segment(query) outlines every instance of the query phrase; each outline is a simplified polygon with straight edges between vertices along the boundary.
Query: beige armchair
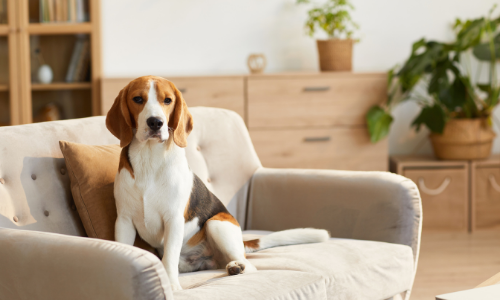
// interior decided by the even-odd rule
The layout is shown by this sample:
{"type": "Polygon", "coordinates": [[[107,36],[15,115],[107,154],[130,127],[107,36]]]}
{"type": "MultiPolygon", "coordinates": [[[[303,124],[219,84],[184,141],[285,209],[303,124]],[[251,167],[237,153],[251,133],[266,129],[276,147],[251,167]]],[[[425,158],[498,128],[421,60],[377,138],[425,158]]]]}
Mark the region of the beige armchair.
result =
{"type": "Polygon", "coordinates": [[[269,169],[262,167],[253,147],[243,121],[237,114],[226,110],[200,107],[191,109],[195,124],[186,149],[191,168],[222,201],[245,229],[245,238],[251,238],[271,231],[299,227],[326,228],[333,238],[325,243],[278,247],[247,255],[260,272],[227,277],[223,269],[182,274],[180,280],[184,290],[173,293],[170,289],[167,276],[159,259],[152,254],[138,248],[109,241],[87,238],[72,199],[69,180],[58,144],[59,139],[88,144],[110,144],[119,142],[105,129],[104,117],[98,117],[0,128],[0,257],[0,299],[146,299],[408,299],[415,274],[419,247],[421,220],[420,196],[416,187],[410,180],[390,173],[316,170],[269,169]]]}

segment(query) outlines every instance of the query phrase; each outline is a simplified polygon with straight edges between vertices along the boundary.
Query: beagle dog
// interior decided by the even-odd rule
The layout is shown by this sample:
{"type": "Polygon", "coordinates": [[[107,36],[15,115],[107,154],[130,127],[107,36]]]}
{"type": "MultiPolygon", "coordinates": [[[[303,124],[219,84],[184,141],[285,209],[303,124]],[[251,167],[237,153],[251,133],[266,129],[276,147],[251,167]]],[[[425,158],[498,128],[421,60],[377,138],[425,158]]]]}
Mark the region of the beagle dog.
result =
{"type": "Polygon", "coordinates": [[[326,241],[329,237],[327,230],[309,229],[296,229],[273,233],[259,239],[243,242],[241,229],[236,219],[231,215],[220,201],[189,168],[185,152],[187,138],[193,127],[193,119],[181,93],[172,82],[160,77],[152,76],[143,76],[132,81],[120,91],[107,115],[106,125],[110,132],[120,140],[121,152],[118,172],[115,179],[114,190],[118,217],[115,226],[115,237],[118,242],[133,245],[137,231],[141,238],[159,251],[173,290],[181,290],[178,277],[180,272],[188,272],[226,267],[228,275],[253,272],[257,269],[245,258],[247,253],[275,246],[326,241]]]}

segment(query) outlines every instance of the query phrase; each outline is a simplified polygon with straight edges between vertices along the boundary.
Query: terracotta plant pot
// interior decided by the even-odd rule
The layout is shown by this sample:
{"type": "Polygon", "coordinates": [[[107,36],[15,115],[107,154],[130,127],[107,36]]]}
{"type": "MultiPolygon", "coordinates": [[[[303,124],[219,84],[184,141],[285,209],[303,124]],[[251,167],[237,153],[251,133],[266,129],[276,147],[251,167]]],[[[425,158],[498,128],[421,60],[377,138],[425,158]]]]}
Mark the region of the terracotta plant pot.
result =
{"type": "Polygon", "coordinates": [[[430,136],[436,157],[446,160],[461,160],[484,159],[490,156],[494,137],[496,136],[486,119],[451,119],[446,125],[442,135],[433,133],[430,136]]]}
{"type": "Polygon", "coordinates": [[[352,54],[353,40],[349,39],[342,40],[340,39],[329,39],[327,40],[317,40],[317,45],[319,57],[320,69],[322,71],[352,71],[352,54]]]}

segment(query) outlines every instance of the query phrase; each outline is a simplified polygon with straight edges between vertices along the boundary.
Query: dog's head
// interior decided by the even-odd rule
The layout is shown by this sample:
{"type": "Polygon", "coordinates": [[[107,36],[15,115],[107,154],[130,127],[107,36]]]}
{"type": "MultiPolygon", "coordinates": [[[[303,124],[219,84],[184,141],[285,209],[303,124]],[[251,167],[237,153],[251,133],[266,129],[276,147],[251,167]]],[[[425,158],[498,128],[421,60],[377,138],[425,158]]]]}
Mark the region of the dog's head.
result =
{"type": "Polygon", "coordinates": [[[132,81],[120,91],[107,115],[106,121],[106,125],[110,132],[120,140],[120,146],[124,147],[130,144],[134,136],[141,142],[153,139],[163,142],[173,135],[173,142],[180,147],[186,147],[187,143],[187,138],[193,127],[193,120],[181,93],[172,82],[160,77],[152,76],[143,76],[132,81]]]}

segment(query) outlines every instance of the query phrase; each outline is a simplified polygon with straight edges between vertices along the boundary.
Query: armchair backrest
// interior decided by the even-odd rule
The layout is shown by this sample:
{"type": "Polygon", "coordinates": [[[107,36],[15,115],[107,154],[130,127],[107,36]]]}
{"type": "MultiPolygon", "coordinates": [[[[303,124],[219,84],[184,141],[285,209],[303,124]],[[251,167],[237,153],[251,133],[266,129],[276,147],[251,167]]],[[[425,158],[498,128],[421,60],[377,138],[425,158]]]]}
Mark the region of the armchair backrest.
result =
{"type": "MultiPolygon", "coordinates": [[[[95,145],[118,144],[118,140],[105,128],[105,117],[93,117],[89,118],[5,127],[0,129],[0,227],[15,228],[84,236],[85,233],[72,199],[69,178],[66,172],[65,163],[59,148],[59,140],[95,145]]],[[[188,139],[186,153],[191,168],[204,182],[207,186],[227,207],[243,226],[245,219],[248,184],[251,177],[260,164],[243,121],[235,112],[221,109],[200,107],[190,108],[194,121],[194,128],[188,139]]]]}

